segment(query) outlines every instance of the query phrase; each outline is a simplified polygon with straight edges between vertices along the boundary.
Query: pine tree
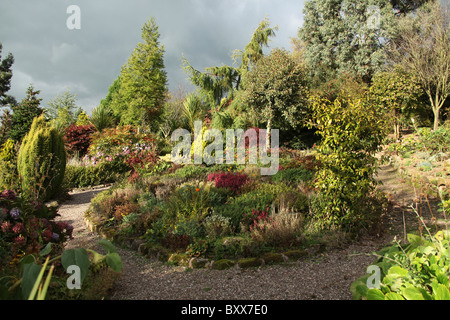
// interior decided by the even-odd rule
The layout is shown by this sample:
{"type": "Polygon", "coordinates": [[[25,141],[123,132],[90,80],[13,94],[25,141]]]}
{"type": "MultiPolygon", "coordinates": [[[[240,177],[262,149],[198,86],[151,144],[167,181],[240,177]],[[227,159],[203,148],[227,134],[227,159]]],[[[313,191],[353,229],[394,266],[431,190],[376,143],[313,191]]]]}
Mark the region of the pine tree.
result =
{"type": "Polygon", "coordinates": [[[164,46],[160,45],[159,40],[160,35],[154,18],[152,18],[142,27],[142,38],[143,42],[138,44],[128,60],[127,64],[122,67],[120,78],[120,86],[118,95],[112,103],[113,112],[120,116],[120,120],[122,124],[147,125],[151,125],[155,128],[161,114],[167,91],[167,76],[164,64],[164,46]]]}
{"type": "Polygon", "coordinates": [[[12,72],[11,68],[14,62],[14,57],[10,52],[6,58],[2,60],[1,55],[2,49],[2,45],[0,42],[0,107],[13,104],[15,100],[10,96],[6,94],[10,89],[11,85],[12,72]]]}
{"type": "Polygon", "coordinates": [[[25,135],[30,129],[34,118],[39,116],[43,113],[43,109],[39,106],[42,99],[38,97],[40,90],[35,90],[32,84],[28,88],[26,94],[28,95],[17,105],[12,108],[11,126],[9,134],[10,138],[19,143],[25,135]]]}

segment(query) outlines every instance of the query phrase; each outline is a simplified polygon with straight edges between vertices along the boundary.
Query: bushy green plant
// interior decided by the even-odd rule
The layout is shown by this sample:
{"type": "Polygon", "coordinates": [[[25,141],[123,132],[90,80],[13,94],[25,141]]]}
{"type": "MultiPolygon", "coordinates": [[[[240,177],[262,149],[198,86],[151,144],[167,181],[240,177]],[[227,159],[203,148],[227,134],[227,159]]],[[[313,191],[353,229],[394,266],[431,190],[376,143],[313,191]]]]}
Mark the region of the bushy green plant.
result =
{"type": "Polygon", "coordinates": [[[17,153],[18,147],[12,139],[8,139],[3,145],[0,154],[0,190],[14,190],[19,191],[20,185],[18,180],[17,163],[17,153]]]}
{"type": "Polygon", "coordinates": [[[80,188],[100,185],[104,184],[117,182],[123,178],[123,174],[129,170],[128,166],[122,162],[113,161],[111,162],[102,162],[96,166],[88,165],[84,166],[72,165],[67,165],[63,185],[68,188],[80,188]]]}
{"type": "Polygon", "coordinates": [[[218,215],[214,214],[212,215],[207,217],[203,222],[204,226],[207,236],[211,238],[221,237],[229,235],[232,233],[231,229],[230,218],[228,218],[218,215]]]}
{"type": "Polygon", "coordinates": [[[276,182],[280,182],[289,183],[299,184],[303,182],[310,182],[314,179],[315,172],[307,170],[303,168],[295,168],[291,169],[287,169],[277,172],[277,174],[271,176],[272,181],[276,182]]]}
{"type": "Polygon", "coordinates": [[[55,129],[46,124],[44,116],[40,116],[39,118],[35,118],[30,130],[23,140],[18,156],[17,167],[21,183],[22,190],[25,195],[37,199],[48,200],[58,192],[64,177],[66,162],[66,153],[63,138],[59,132],[55,129]]]}
{"type": "Polygon", "coordinates": [[[318,100],[312,99],[313,122],[318,134],[322,137],[321,144],[317,148],[317,157],[322,166],[316,175],[315,186],[318,191],[321,205],[316,213],[318,221],[323,221],[323,228],[337,228],[356,229],[363,214],[371,213],[362,206],[365,198],[377,187],[374,178],[377,161],[375,154],[379,151],[384,138],[387,132],[386,118],[383,110],[377,106],[369,105],[368,101],[362,100],[355,101],[347,100],[330,102],[325,100],[318,100]]]}
{"type": "Polygon", "coordinates": [[[180,188],[171,196],[166,205],[167,207],[167,215],[175,220],[184,219],[188,221],[190,220],[201,221],[211,212],[211,205],[209,199],[209,186],[206,185],[198,186],[187,185],[180,188]]]}
{"type": "Polygon", "coordinates": [[[253,210],[257,210],[261,211],[267,208],[277,204],[281,201],[288,201],[296,211],[303,211],[307,209],[307,200],[305,195],[300,193],[294,188],[281,183],[272,184],[270,183],[260,183],[256,189],[238,196],[230,198],[225,204],[221,205],[215,206],[215,211],[219,214],[230,219],[231,224],[234,231],[238,231],[241,222],[245,214],[250,214],[253,210]]]}
{"type": "Polygon", "coordinates": [[[436,130],[432,130],[429,128],[419,128],[418,132],[420,136],[417,145],[417,147],[424,151],[429,152],[437,153],[438,152],[450,152],[450,126],[441,126],[436,130]]]}
{"type": "Polygon", "coordinates": [[[397,242],[391,246],[382,250],[376,255],[377,259],[372,267],[374,271],[379,271],[379,277],[380,283],[377,283],[376,278],[377,274],[372,275],[368,274],[357,280],[352,284],[351,289],[354,299],[381,300],[450,300],[449,281],[449,239],[448,232],[444,231],[440,231],[433,236],[429,235],[422,237],[411,234],[408,235],[408,243],[405,245],[397,242]]]}
{"type": "MultiPolygon", "coordinates": [[[[68,249],[57,255],[51,255],[52,249],[52,243],[50,243],[37,253],[29,254],[23,257],[20,262],[20,267],[17,272],[0,277],[0,299],[5,299],[10,300],[15,299],[19,300],[26,299],[30,300],[57,299],[71,298],[76,299],[89,299],[90,297],[84,295],[85,290],[70,290],[67,286],[67,273],[69,273],[69,267],[75,265],[80,268],[80,286],[84,289],[91,287],[87,282],[101,275],[96,269],[104,267],[110,268],[114,272],[119,274],[122,270],[122,261],[111,242],[103,239],[98,242],[106,252],[105,256],[93,250],[81,248],[68,249]],[[44,282],[43,275],[48,272],[44,282]]],[[[102,283],[97,283],[97,286],[107,286],[108,284],[104,282],[102,283]]],[[[101,280],[108,280],[104,278],[101,280]]]]}

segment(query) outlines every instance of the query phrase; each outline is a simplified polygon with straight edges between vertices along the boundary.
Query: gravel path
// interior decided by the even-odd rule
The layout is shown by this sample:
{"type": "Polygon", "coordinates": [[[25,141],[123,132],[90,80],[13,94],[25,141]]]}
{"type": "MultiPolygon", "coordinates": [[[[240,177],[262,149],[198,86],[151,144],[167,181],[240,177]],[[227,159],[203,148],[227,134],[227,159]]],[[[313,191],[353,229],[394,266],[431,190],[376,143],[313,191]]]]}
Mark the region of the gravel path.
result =
{"type": "MultiPolygon", "coordinates": [[[[350,284],[364,274],[367,267],[374,260],[373,256],[366,255],[385,246],[390,240],[388,236],[382,239],[368,239],[344,248],[331,250],[302,260],[284,265],[268,266],[257,269],[233,269],[222,271],[201,269],[197,270],[186,270],[181,267],[175,267],[148,260],[134,252],[118,248],[118,252],[122,258],[124,268],[121,279],[117,283],[111,297],[114,300],[300,300],[351,300],[350,284]]],[[[89,205],[91,198],[105,189],[72,193],[71,200],[63,204],[60,210],[61,220],[68,221],[74,225],[74,239],[68,243],[68,247],[93,247],[99,238],[88,230],[84,223],[83,216],[89,205]]]]}

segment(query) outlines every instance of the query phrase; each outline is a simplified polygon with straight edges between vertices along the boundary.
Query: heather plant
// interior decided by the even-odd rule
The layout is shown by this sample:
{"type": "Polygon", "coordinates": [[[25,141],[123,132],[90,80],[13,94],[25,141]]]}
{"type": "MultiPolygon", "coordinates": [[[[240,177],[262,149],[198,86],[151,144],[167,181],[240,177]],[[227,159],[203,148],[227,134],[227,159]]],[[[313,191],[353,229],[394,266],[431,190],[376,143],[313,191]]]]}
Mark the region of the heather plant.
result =
{"type": "Polygon", "coordinates": [[[210,181],[214,181],[216,188],[228,188],[237,195],[240,191],[241,187],[248,182],[249,178],[246,174],[241,173],[221,172],[219,173],[215,173],[209,174],[207,180],[210,181]]]}

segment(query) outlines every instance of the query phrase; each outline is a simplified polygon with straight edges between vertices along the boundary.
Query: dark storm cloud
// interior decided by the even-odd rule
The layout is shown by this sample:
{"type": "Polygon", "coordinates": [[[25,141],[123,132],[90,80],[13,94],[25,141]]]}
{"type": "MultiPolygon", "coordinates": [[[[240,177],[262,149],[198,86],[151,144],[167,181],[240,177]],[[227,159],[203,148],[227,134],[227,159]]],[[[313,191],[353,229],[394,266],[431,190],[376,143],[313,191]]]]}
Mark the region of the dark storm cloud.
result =
{"type": "Polygon", "coordinates": [[[0,41],[3,45],[3,56],[10,52],[15,56],[11,94],[19,100],[24,97],[26,89],[30,83],[40,90],[44,105],[58,94],[68,89],[78,97],[78,104],[90,112],[106,94],[110,85],[118,75],[137,43],[141,41],[141,27],[151,17],[155,17],[161,35],[160,42],[165,46],[165,63],[170,89],[174,90],[180,85],[192,91],[186,75],[180,66],[183,54],[193,66],[200,70],[213,65],[232,64],[231,53],[236,49],[243,49],[260,22],[267,16],[273,26],[278,25],[279,30],[270,47],[284,47],[289,50],[289,37],[294,37],[302,21],[303,0],[172,0],[168,1],[118,0],[46,0],[42,1],[24,0],[21,1],[1,1],[0,6],[0,41]],[[69,30],[66,26],[66,20],[71,15],[66,13],[67,6],[74,4],[81,8],[81,30],[69,30]]]}

